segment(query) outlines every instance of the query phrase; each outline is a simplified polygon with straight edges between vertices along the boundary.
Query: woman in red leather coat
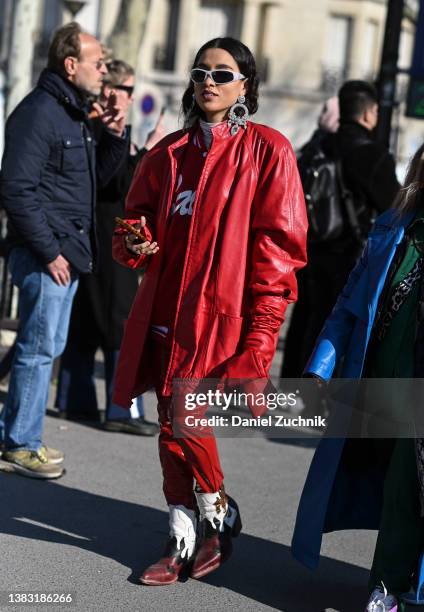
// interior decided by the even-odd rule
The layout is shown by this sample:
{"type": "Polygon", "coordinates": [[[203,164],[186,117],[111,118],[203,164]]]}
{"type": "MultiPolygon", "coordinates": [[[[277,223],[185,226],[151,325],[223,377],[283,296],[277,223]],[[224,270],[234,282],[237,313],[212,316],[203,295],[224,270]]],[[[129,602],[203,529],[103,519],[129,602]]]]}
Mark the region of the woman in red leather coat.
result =
{"type": "Polygon", "coordinates": [[[220,38],[207,42],[196,54],[189,85],[182,98],[185,128],[165,138],[144,157],[135,174],[126,203],[126,221],[140,229],[148,240],[141,243],[123,228],[116,229],[113,245],[115,259],[132,268],[147,268],[127,322],[115,384],[114,402],[124,406],[146,389],[156,387],[160,428],[159,451],[164,479],[163,487],[170,514],[170,535],[163,558],[143,572],[141,583],[153,585],[172,584],[186,564],[191,563],[191,576],[198,579],[216,569],[231,554],[231,538],[242,528],[237,504],[225,495],[215,437],[174,438],[172,426],[172,379],[233,378],[262,378],[268,375],[287,304],[297,299],[295,272],[304,266],[307,224],[303,197],[294,154],[288,141],[276,130],[246,120],[257,110],[258,82],[254,58],[245,44],[230,38],[220,38]],[[198,509],[200,529],[195,528],[198,509]]]}

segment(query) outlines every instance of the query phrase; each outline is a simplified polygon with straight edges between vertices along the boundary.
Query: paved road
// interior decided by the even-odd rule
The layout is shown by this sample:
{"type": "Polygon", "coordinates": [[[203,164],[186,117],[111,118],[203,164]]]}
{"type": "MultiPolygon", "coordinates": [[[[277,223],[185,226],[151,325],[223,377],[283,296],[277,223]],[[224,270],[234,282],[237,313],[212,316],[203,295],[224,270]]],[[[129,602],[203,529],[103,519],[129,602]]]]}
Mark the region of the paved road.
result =
{"type": "MultiPolygon", "coordinates": [[[[375,532],[345,532],[325,536],[320,569],[310,573],[291,558],[289,549],[298,501],[314,448],[315,440],[271,440],[266,437],[223,439],[219,442],[227,489],[240,505],[245,529],[235,543],[234,555],[221,569],[200,581],[188,580],[169,587],[143,587],[136,580],[143,568],[159,558],[167,533],[167,515],[161,489],[161,476],[155,439],[104,432],[97,428],[46,417],[45,441],[66,451],[67,474],[56,482],[40,482],[0,471],[0,548],[1,552],[0,597],[4,591],[72,592],[75,597],[74,606],[0,607],[6,610],[133,612],[148,610],[165,612],[194,611],[216,612],[228,609],[242,611],[280,610],[286,612],[362,612],[367,593],[366,586],[375,540],[375,532]]],[[[146,394],[146,415],[155,419],[155,402],[152,394],[146,394]]],[[[282,356],[278,353],[271,372],[277,377],[282,356]]],[[[102,380],[98,380],[98,395],[103,396],[102,380]]]]}
{"type": "MultiPolygon", "coordinates": [[[[298,499],[313,450],[314,441],[269,440],[265,438],[220,439],[220,446],[228,491],[239,501],[244,525],[244,531],[235,542],[234,556],[219,571],[200,581],[189,580],[170,587],[157,588],[138,585],[136,579],[141,569],[158,557],[167,533],[167,514],[161,491],[161,475],[156,453],[156,440],[100,431],[95,428],[47,417],[45,441],[66,451],[67,474],[56,482],[42,482],[0,472],[0,548],[3,562],[0,577],[0,591],[22,590],[72,592],[75,596],[75,605],[67,609],[82,611],[137,611],[141,610],[184,611],[229,609],[246,611],[281,610],[288,612],[313,612],[327,610],[357,612],[363,609],[367,577],[375,536],[365,532],[326,536],[320,569],[314,573],[305,570],[291,558],[289,548],[298,499]]],[[[153,396],[147,397],[147,413],[153,418],[154,412],[153,396]]],[[[41,610],[66,609],[61,607],[30,607],[41,610]]]]}

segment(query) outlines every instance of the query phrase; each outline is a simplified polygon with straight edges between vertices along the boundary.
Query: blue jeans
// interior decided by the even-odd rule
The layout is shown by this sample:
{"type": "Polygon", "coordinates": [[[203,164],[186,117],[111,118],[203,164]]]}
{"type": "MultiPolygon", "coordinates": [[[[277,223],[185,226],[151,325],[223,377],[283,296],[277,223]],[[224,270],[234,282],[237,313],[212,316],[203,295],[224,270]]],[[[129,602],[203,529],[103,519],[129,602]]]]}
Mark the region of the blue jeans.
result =
{"type": "Polygon", "coordinates": [[[17,335],[16,349],[11,370],[8,393],[3,412],[4,424],[4,440],[6,449],[27,450],[39,450],[42,444],[43,422],[48,400],[48,396],[53,360],[63,352],[66,342],[73,298],[77,288],[78,276],[74,273],[68,286],[60,286],[53,281],[46,268],[29,249],[19,247],[12,250],[8,261],[13,283],[19,287],[19,329],[17,335]]]}

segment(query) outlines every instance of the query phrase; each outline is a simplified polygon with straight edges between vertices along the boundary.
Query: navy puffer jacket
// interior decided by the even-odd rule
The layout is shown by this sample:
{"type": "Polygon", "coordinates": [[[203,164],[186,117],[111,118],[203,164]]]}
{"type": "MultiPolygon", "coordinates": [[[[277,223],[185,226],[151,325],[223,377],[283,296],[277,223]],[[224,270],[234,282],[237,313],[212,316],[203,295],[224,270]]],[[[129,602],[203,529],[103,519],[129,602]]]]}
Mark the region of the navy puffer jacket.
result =
{"type": "Polygon", "coordinates": [[[30,248],[43,263],[48,264],[61,253],[78,272],[91,272],[96,249],[94,206],[96,198],[96,179],[100,185],[107,182],[119,166],[127,147],[126,139],[118,137],[104,128],[99,139],[95,141],[85,102],[75,87],[62,77],[48,70],[44,70],[35,89],[23,99],[6,122],[5,149],[2,162],[0,186],[1,204],[6,209],[9,220],[9,247],[24,246],[30,248]]]}

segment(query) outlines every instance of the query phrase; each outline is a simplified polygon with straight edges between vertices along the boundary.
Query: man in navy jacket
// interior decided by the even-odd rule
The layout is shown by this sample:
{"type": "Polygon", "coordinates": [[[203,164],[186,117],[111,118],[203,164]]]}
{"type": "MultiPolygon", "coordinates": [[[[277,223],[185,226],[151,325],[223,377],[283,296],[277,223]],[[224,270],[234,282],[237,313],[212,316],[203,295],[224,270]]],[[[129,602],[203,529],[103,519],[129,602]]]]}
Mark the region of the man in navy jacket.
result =
{"type": "Polygon", "coordinates": [[[102,45],[93,36],[83,33],[78,23],[70,23],[56,32],[49,50],[48,68],[42,72],[37,86],[17,107],[7,121],[0,184],[1,201],[8,214],[10,251],[9,266],[13,283],[19,287],[19,328],[7,399],[3,411],[5,449],[3,459],[12,463],[15,470],[27,476],[39,478],[57,478],[63,474],[63,453],[42,444],[42,433],[53,360],[62,353],[66,339],[72,302],[78,284],[78,274],[92,271],[96,256],[95,217],[94,213],[96,185],[110,179],[126,151],[125,120],[113,96],[106,108],[93,105],[105,127],[98,142],[94,138],[88,113],[88,96],[99,95],[105,70],[102,45]]]}

